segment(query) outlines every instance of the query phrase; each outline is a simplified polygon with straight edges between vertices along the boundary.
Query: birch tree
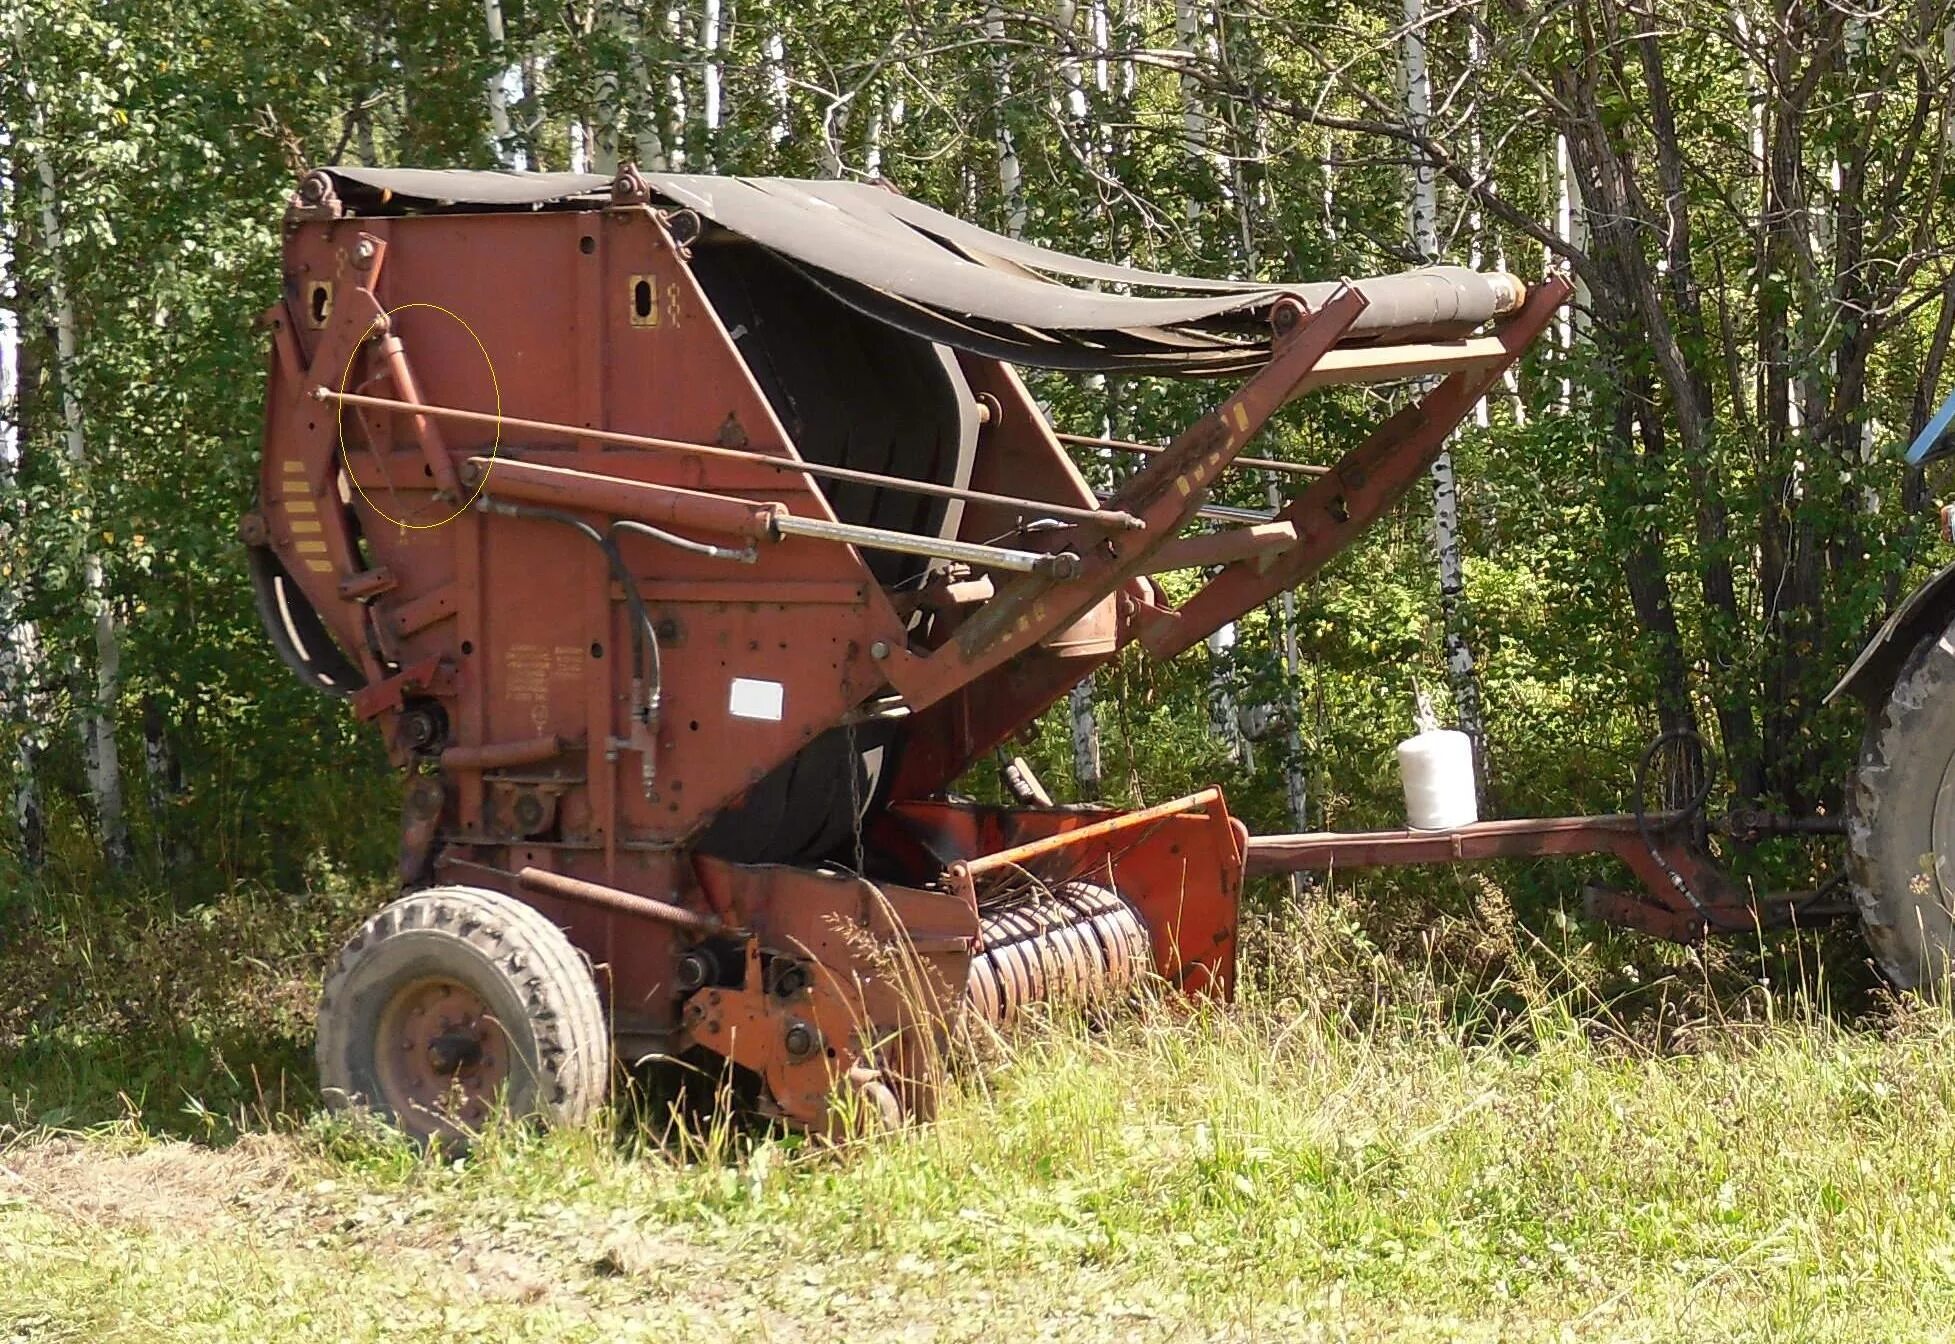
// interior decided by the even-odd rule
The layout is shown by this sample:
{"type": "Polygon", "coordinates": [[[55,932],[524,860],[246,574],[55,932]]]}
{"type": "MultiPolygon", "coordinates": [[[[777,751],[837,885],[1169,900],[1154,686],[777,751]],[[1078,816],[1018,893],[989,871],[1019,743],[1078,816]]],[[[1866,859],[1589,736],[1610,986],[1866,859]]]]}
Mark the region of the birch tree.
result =
{"type": "Polygon", "coordinates": [[[86,615],[94,631],[94,673],[92,693],[83,697],[85,708],[80,721],[85,764],[103,854],[110,867],[126,866],[130,853],[118,751],[116,713],[121,694],[119,637],[96,539],[92,508],[86,501],[90,463],[83,416],[76,315],[65,264],[59,176],[48,144],[45,119],[31,83],[26,94],[36,111],[34,156],[40,187],[40,238],[46,254],[48,303],[55,333],[55,377],[58,384],[63,444],[71,474],[81,488],[81,586],[86,615]]]}
{"type": "MultiPolygon", "coordinates": [[[[509,88],[521,67],[502,63],[488,77],[485,87],[492,143],[497,160],[511,170],[521,170],[524,165],[522,153],[512,140],[512,128],[508,110],[509,88]]],[[[490,53],[505,63],[506,38],[501,0],[483,0],[485,24],[490,53]]]]}
{"type": "MultiPolygon", "coordinates": [[[[39,632],[21,610],[20,594],[24,575],[20,566],[21,544],[14,522],[21,460],[19,322],[21,298],[14,271],[16,182],[0,170],[0,200],[9,207],[0,217],[0,557],[0,659],[0,706],[15,736],[11,813],[23,863],[37,868],[45,855],[45,821],[39,783],[39,758],[43,749],[46,706],[40,689],[39,632]]],[[[10,160],[13,141],[0,131],[0,153],[10,160]]]]}
{"type": "MultiPolygon", "coordinates": [[[[1476,786],[1483,798],[1486,790],[1486,734],[1478,677],[1464,628],[1464,567],[1460,536],[1457,482],[1450,447],[1439,452],[1430,470],[1433,492],[1433,543],[1438,572],[1445,659],[1459,726],[1473,742],[1476,786]]],[[[1402,50],[1405,124],[1413,137],[1423,139],[1429,134],[1431,86],[1427,60],[1427,19],[1424,0],[1404,0],[1402,50]]],[[[1411,252],[1423,266],[1439,260],[1437,173],[1428,155],[1415,154],[1411,168],[1408,213],[1408,238],[1411,252]]]]}

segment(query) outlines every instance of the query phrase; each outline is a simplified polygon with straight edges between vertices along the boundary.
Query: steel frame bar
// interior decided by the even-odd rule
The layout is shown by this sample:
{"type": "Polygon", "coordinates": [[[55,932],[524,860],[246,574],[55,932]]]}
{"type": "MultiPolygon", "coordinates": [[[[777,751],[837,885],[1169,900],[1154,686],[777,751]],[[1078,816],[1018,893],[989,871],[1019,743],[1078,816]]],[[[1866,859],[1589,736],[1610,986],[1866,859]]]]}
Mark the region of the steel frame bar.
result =
{"type": "Polygon", "coordinates": [[[654,920],[698,937],[711,937],[732,932],[717,916],[705,914],[663,901],[533,867],[524,867],[513,875],[518,886],[565,899],[654,920]]]}
{"type": "Polygon", "coordinates": [[[1296,545],[1297,534],[1289,523],[1258,523],[1176,538],[1156,553],[1149,567],[1151,573],[1224,564],[1247,558],[1280,553],[1296,545]]]}
{"type": "MultiPolygon", "coordinates": [[[[424,413],[411,412],[408,417],[423,457],[438,485],[438,495],[452,501],[460,499],[460,487],[455,467],[437,424],[424,413]]],[[[392,332],[389,319],[386,332],[377,343],[385,369],[401,401],[413,406],[424,405],[418,384],[408,363],[401,339],[392,332]]]]}
{"type": "Polygon", "coordinates": [[[1206,813],[1221,797],[1221,790],[1215,786],[1193,794],[1023,844],[956,863],[949,870],[953,880],[976,879],[1001,868],[1022,865],[1045,855],[1091,840],[1095,840],[1172,816],[1206,813]]]}
{"type": "Polygon", "coordinates": [[[1172,657],[1253,608],[1300,584],[1334,558],[1395,504],[1429,468],[1455,427],[1541,332],[1573,291],[1566,278],[1555,276],[1534,287],[1520,310],[1496,332],[1507,357],[1453,373],[1417,403],[1401,409],[1274,517],[1297,527],[1299,544],[1275,557],[1263,556],[1230,564],[1175,611],[1153,619],[1140,630],[1140,643],[1156,657],[1172,657]]]}
{"type": "Polygon", "coordinates": [[[485,499],[585,510],[659,525],[688,528],[751,540],[771,540],[778,517],[786,511],[780,503],[752,502],[725,495],[599,474],[578,469],[512,460],[472,457],[464,464],[463,478],[471,488],[480,483],[485,499]]]}
{"type": "MultiPolygon", "coordinates": [[[[1099,448],[1145,456],[1156,456],[1167,451],[1165,446],[1124,440],[1054,431],[1054,437],[1062,443],[1074,446],[1099,448]]],[[[1328,474],[1332,468],[1323,465],[1293,463],[1259,457],[1237,456],[1232,463],[1236,468],[1265,470],[1282,474],[1316,477],[1328,474]]]]}
{"type": "Polygon", "coordinates": [[[1062,578],[1077,570],[1077,557],[1067,552],[1047,553],[958,541],[794,515],[780,502],[750,502],[730,496],[596,474],[578,469],[479,457],[467,459],[462,477],[470,484],[484,483],[483,508],[505,499],[611,514],[635,522],[687,528],[762,542],[797,537],[907,554],[961,561],[980,567],[1020,573],[1049,573],[1062,578]]]}
{"type": "MultiPolygon", "coordinates": [[[[1617,852],[1625,843],[1644,844],[1635,816],[1628,815],[1493,820],[1444,831],[1326,832],[1254,836],[1249,841],[1246,870],[1251,876],[1350,868],[1465,862],[1500,858],[1559,856],[1617,852]]],[[[1676,815],[1663,812],[1646,818],[1650,832],[1658,836],[1677,822],[1676,815]]]]}
{"type": "Polygon", "coordinates": [[[337,391],[320,384],[309,394],[317,400],[476,424],[482,424],[576,440],[603,442],[650,450],[744,462],[785,473],[878,486],[904,492],[1019,509],[1035,516],[1060,518],[1114,530],[1141,530],[1145,525],[1133,515],[1119,510],[1084,508],[921,481],[910,478],[790,459],[760,452],[585,427],[337,391]]]}
{"type": "Polygon", "coordinates": [[[1439,831],[1330,832],[1250,837],[1244,874],[1261,877],[1295,872],[1469,862],[1506,858],[1607,855],[1622,861],[1643,885],[1643,893],[1591,888],[1586,903],[1590,915],[1679,943],[1697,942],[1708,935],[1806,923],[1838,912],[1790,896],[1756,896],[1734,883],[1691,841],[1684,814],[1664,812],[1637,819],[1633,814],[1499,820],[1439,831]]]}
{"type": "Polygon", "coordinates": [[[1026,574],[1047,574],[1057,578],[1067,578],[1078,571],[1078,556],[1066,551],[1046,553],[927,536],[886,529],[800,517],[783,512],[773,520],[773,531],[777,536],[815,539],[904,554],[966,562],[974,567],[1026,574]]]}

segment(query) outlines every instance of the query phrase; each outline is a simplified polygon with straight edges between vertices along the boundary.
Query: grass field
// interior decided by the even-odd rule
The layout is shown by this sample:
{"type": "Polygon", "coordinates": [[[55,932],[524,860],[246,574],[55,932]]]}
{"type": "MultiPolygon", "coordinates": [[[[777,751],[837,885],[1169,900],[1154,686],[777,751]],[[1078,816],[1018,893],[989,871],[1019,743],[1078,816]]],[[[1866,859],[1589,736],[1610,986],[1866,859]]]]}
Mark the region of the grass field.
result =
{"type": "Polygon", "coordinates": [[[1403,947],[1373,947],[1339,897],[1256,935],[1243,1002],[1225,1011],[1150,1006],[1104,1030],[1063,1021],[1018,1035],[985,1070],[963,1071],[937,1124],[835,1150],[722,1128],[663,1145],[629,1111],[586,1133],[490,1135],[468,1161],[443,1163],[314,1112],[305,1051],[317,958],[358,909],[358,897],[233,895],[188,913],[139,904],[112,917],[50,902],[9,921],[0,1020],[0,1088],[13,1102],[0,1153],[0,1340],[755,1339],[1894,1340],[1955,1338],[1955,1029],[1942,1011],[1888,1001],[1854,977],[1845,940],[1698,955],[1567,932],[1551,947],[1515,930],[1495,887],[1483,884],[1474,918],[1437,922],[1403,947]]]}

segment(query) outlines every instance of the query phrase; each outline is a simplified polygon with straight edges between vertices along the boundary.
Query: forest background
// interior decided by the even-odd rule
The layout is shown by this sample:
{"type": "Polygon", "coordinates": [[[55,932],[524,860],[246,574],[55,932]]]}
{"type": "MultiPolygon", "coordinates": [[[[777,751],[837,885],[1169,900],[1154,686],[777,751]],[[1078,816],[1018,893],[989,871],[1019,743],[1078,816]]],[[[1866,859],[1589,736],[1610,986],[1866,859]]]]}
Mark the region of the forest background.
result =
{"type": "MultiPolygon", "coordinates": [[[[253,321],[278,295],[278,220],[300,170],[332,162],[607,171],[626,161],[670,170],[875,178],[981,223],[1080,254],[1192,274],[1294,278],[1379,274],[1433,259],[1577,279],[1569,315],[1454,440],[1451,469],[1306,589],[1171,666],[1125,659],[1042,723],[1028,752],[1056,793],[1139,802],[1219,780],[1254,829],[1390,827],[1402,815],[1393,752],[1422,688],[1481,737],[1489,809],[1505,815],[1624,810],[1637,751],[1661,729],[1703,732],[1723,794],[1798,810],[1836,807],[1858,734],[1858,711],[1819,702],[1882,613],[1936,557],[1930,485],[1898,458],[1939,397],[1955,323],[1955,261],[1949,250],[1951,9],[1939,3],[1551,0],[1385,6],[1322,0],[1063,0],[1032,8],[935,0],[387,3],[308,0],[0,1],[0,688],[6,891],[34,873],[73,891],[125,873],[194,901],[242,881],[295,890],[326,872],[383,873],[395,837],[393,784],[372,738],[285,673],[258,630],[234,527],[252,499],[266,343],[253,321]]],[[[1062,428],[1158,441],[1218,394],[1200,384],[1035,380],[1062,428]]],[[[1309,398],[1256,451],[1299,462],[1331,463],[1378,410],[1358,391],[1309,398]]],[[[1512,888],[1542,910],[1574,891],[1578,871],[1545,866],[1512,888]]],[[[1245,471],[1223,485],[1223,502],[1266,508],[1274,481],[1245,471]]]]}

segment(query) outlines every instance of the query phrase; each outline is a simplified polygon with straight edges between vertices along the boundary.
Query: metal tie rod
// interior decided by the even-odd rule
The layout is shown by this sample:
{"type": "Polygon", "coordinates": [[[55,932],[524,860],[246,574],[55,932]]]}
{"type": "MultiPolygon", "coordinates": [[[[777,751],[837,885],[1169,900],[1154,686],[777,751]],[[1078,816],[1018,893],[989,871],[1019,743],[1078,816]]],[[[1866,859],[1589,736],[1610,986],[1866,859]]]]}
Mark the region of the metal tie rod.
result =
{"type": "Polygon", "coordinates": [[[909,493],[987,504],[1120,530],[1145,530],[1145,522],[1126,511],[1084,508],[945,485],[880,473],[782,458],[765,453],[473,411],[463,409],[338,391],[320,385],[311,392],[312,399],[408,414],[677,453],[744,462],[787,473],[873,485],[909,493]]]}
{"type": "MultiPolygon", "coordinates": [[[[1273,510],[1245,508],[1204,502],[1197,511],[1197,516],[1206,521],[1252,524],[1266,524],[1277,520],[1277,513],[1273,510]]],[[[1110,495],[1100,495],[1101,498],[1110,498],[1110,495]]]]}
{"type": "MultiPolygon", "coordinates": [[[[1054,431],[1054,437],[1061,442],[1073,446],[1098,448],[1141,455],[1156,456],[1167,451],[1165,447],[1131,441],[1054,431]]],[[[1319,478],[1330,473],[1331,468],[1322,465],[1293,463],[1272,459],[1237,455],[1230,464],[1237,468],[1262,470],[1275,473],[1319,478]]]]}
{"type": "Polygon", "coordinates": [[[773,518],[772,529],[777,535],[813,538],[905,554],[959,561],[981,568],[1021,573],[1038,573],[1061,581],[1077,575],[1080,563],[1077,555],[1071,552],[1042,553],[917,535],[896,531],[783,514],[773,518]]]}

